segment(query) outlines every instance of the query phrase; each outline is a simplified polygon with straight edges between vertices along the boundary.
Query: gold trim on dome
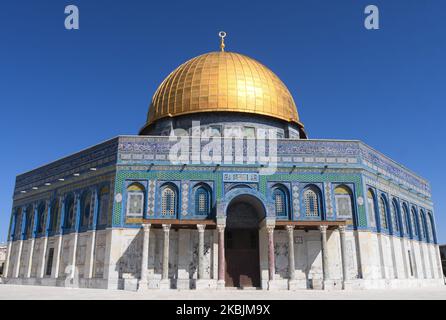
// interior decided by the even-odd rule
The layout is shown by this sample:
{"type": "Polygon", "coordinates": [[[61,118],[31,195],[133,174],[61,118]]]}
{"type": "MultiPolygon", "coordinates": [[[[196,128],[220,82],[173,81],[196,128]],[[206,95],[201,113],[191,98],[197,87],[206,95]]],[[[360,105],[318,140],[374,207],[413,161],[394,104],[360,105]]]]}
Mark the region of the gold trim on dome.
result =
{"type": "Polygon", "coordinates": [[[292,96],[283,82],[268,68],[254,59],[238,53],[219,51],[205,54],[192,59],[181,65],[164,80],[154,94],[148,115],[147,126],[162,118],[204,112],[238,112],[264,115],[302,125],[299,120],[297,109],[292,96]]]}

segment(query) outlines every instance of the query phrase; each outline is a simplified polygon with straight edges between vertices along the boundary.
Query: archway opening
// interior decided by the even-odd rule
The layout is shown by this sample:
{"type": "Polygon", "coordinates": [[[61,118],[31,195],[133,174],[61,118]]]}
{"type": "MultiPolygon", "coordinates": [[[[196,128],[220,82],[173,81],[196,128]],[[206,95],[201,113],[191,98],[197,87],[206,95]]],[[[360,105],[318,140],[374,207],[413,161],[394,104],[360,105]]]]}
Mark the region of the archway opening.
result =
{"type": "Polygon", "coordinates": [[[260,200],[251,195],[240,195],[232,200],[227,209],[227,213],[225,241],[226,274],[225,281],[227,287],[237,287],[241,288],[254,287],[260,287],[260,268],[259,245],[259,225],[265,216],[265,210],[260,200]]]}

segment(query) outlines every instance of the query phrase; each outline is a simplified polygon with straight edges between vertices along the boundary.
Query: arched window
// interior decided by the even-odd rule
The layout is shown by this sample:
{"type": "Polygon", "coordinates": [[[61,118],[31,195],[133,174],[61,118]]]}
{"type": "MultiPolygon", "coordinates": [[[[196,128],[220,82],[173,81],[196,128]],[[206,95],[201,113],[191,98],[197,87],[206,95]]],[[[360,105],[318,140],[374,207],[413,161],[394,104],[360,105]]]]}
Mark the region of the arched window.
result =
{"type": "Polygon", "coordinates": [[[398,211],[398,204],[396,200],[397,199],[393,199],[391,207],[391,211],[392,229],[393,233],[398,233],[400,230],[399,226],[398,211]]]}
{"type": "Polygon", "coordinates": [[[45,203],[40,203],[38,207],[38,211],[37,216],[38,217],[37,224],[37,232],[38,234],[42,234],[45,230],[45,210],[46,208],[45,203]]]}
{"type": "Polygon", "coordinates": [[[381,228],[384,229],[388,229],[388,222],[387,218],[388,216],[387,205],[385,200],[383,196],[380,197],[379,206],[380,218],[381,228]]]}
{"type": "Polygon", "coordinates": [[[99,205],[99,210],[98,223],[101,227],[107,225],[107,221],[109,208],[110,194],[110,190],[108,186],[103,186],[99,191],[99,197],[98,201],[99,205]]]}
{"type": "Polygon", "coordinates": [[[33,212],[33,208],[32,206],[28,206],[26,210],[26,221],[25,232],[26,238],[30,238],[32,236],[32,232],[34,219],[33,220],[34,215],[33,212]]]}
{"type": "Polygon", "coordinates": [[[434,223],[433,219],[432,214],[431,212],[428,212],[428,216],[427,220],[428,222],[428,226],[430,242],[435,243],[435,236],[434,223]]]}
{"type": "Polygon", "coordinates": [[[320,217],[321,215],[320,193],[318,189],[315,186],[311,186],[305,189],[303,196],[305,212],[305,216],[308,217],[320,217]]]}
{"type": "Polygon", "coordinates": [[[50,226],[50,231],[52,232],[56,232],[58,224],[59,208],[59,201],[58,199],[54,199],[51,205],[50,226]]]}
{"type": "Polygon", "coordinates": [[[335,201],[336,207],[337,217],[349,219],[352,219],[353,215],[353,208],[352,193],[351,189],[346,186],[342,185],[341,186],[337,186],[335,189],[335,201]]]}
{"type": "Polygon", "coordinates": [[[132,183],[127,189],[127,217],[135,217],[142,218],[144,213],[144,208],[145,190],[144,186],[138,183],[132,183]]]}
{"type": "Polygon", "coordinates": [[[273,197],[275,205],[275,212],[277,217],[281,217],[284,218],[288,217],[288,199],[286,191],[281,187],[275,187],[273,193],[273,197]]]}
{"type": "Polygon", "coordinates": [[[402,207],[402,221],[403,231],[406,235],[410,234],[410,228],[409,217],[408,208],[406,204],[404,203],[402,207]]]}
{"type": "Polygon", "coordinates": [[[412,237],[417,237],[419,233],[418,232],[417,218],[416,211],[414,207],[412,207],[411,212],[410,219],[411,225],[412,237]]]}
{"type": "Polygon", "coordinates": [[[208,216],[210,213],[211,202],[210,199],[210,194],[209,190],[205,187],[204,186],[200,186],[196,189],[195,194],[195,214],[201,216],[208,216]]]}
{"type": "Polygon", "coordinates": [[[21,229],[23,221],[22,221],[23,219],[22,208],[18,208],[16,214],[16,218],[14,234],[14,239],[19,239],[21,236],[21,229]]]}
{"type": "Polygon", "coordinates": [[[424,210],[421,210],[420,213],[421,224],[421,228],[420,229],[422,230],[421,234],[422,238],[424,238],[428,239],[428,233],[426,221],[426,218],[424,210]]]}
{"type": "Polygon", "coordinates": [[[64,209],[65,209],[65,227],[66,229],[70,229],[74,227],[75,221],[75,209],[74,198],[71,194],[66,197],[64,209]]]}
{"type": "Polygon", "coordinates": [[[370,226],[371,227],[375,228],[376,226],[376,214],[375,197],[374,193],[370,188],[367,192],[367,201],[368,215],[370,226]]]}
{"type": "Polygon", "coordinates": [[[91,201],[92,197],[92,195],[91,191],[87,191],[82,194],[81,199],[81,213],[80,211],[81,217],[81,225],[84,229],[85,228],[92,224],[91,223],[92,214],[91,213],[92,205],[91,201]]]}
{"type": "Polygon", "coordinates": [[[167,185],[162,188],[161,195],[161,215],[164,216],[176,216],[177,212],[177,191],[175,187],[171,185],[167,185]]]}

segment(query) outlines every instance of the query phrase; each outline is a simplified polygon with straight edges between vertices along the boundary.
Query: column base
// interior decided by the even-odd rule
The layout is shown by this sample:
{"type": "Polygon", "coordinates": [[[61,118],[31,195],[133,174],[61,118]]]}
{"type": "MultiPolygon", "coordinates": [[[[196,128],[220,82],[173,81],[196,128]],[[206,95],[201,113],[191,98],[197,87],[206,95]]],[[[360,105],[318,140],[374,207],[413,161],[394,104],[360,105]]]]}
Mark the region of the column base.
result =
{"type": "Polygon", "coordinates": [[[278,290],[280,288],[279,283],[275,280],[270,280],[268,281],[268,285],[267,289],[270,290],[278,290]]]}
{"type": "Polygon", "coordinates": [[[177,282],[177,289],[180,290],[191,290],[189,289],[193,288],[193,281],[190,279],[178,279],[177,282]]]}
{"type": "Polygon", "coordinates": [[[220,290],[224,290],[226,288],[225,285],[225,280],[218,280],[217,283],[217,289],[220,290]]]}
{"type": "Polygon", "coordinates": [[[323,289],[326,290],[342,290],[343,288],[343,281],[341,280],[324,280],[323,283],[323,289]]]}
{"type": "Polygon", "coordinates": [[[141,292],[145,292],[149,290],[148,285],[148,283],[149,282],[140,280],[138,284],[138,286],[137,290],[130,290],[133,289],[133,283],[131,283],[127,285],[127,283],[125,280],[124,285],[124,290],[136,291],[141,292]]]}
{"type": "MultiPolygon", "coordinates": [[[[211,280],[209,279],[200,279],[196,280],[196,290],[200,290],[213,288],[212,287],[211,280]]],[[[214,283],[214,288],[215,286],[215,281],[214,283]]]]}
{"type": "Polygon", "coordinates": [[[295,280],[289,280],[288,283],[288,290],[290,290],[295,291],[293,290],[307,289],[307,281],[305,280],[299,280],[293,279],[295,280]]]}
{"type": "Polygon", "coordinates": [[[160,279],[159,285],[159,289],[162,290],[169,290],[171,288],[170,284],[170,280],[168,279],[162,279],[161,281],[160,279]]]}

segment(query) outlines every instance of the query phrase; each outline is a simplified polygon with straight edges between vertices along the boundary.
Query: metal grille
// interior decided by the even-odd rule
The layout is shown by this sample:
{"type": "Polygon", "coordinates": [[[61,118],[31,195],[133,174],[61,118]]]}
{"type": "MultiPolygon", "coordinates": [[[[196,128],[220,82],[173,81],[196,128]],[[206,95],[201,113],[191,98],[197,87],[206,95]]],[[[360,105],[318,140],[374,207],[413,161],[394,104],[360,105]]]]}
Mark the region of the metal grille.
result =
{"type": "Polygon", "coordinates": [[[274,195],[276,214],[278,216],[286,216],[287,212],[286,211],[286,202],[285,195],[283,191],[279,189],[277,189],[274,191],[274,195]]]}
{"type": "Polygon", "coordinates": [[[165,187],[162,192],[161,209],[161,214],[164,216],[175,216],[176,212],[175,207],[176,209],[176,192],[170,187],[165,187]]]}
{"type": "Polygon", "coordinates": [[[306,190],[304,196],[305,205],[306,211],[306,216],[309,217],[317,217],[319,216],[319,212],[318,195],[312,190],[306,190]]]}
{"type": "Polygon", "coordinates": [[[382,228],[386,229],[388,228],[387,213],[387,207],[385,203],[385,201],[383,197],[381,197],[379,203],[380,218],[381,226],[382,228]]]}

